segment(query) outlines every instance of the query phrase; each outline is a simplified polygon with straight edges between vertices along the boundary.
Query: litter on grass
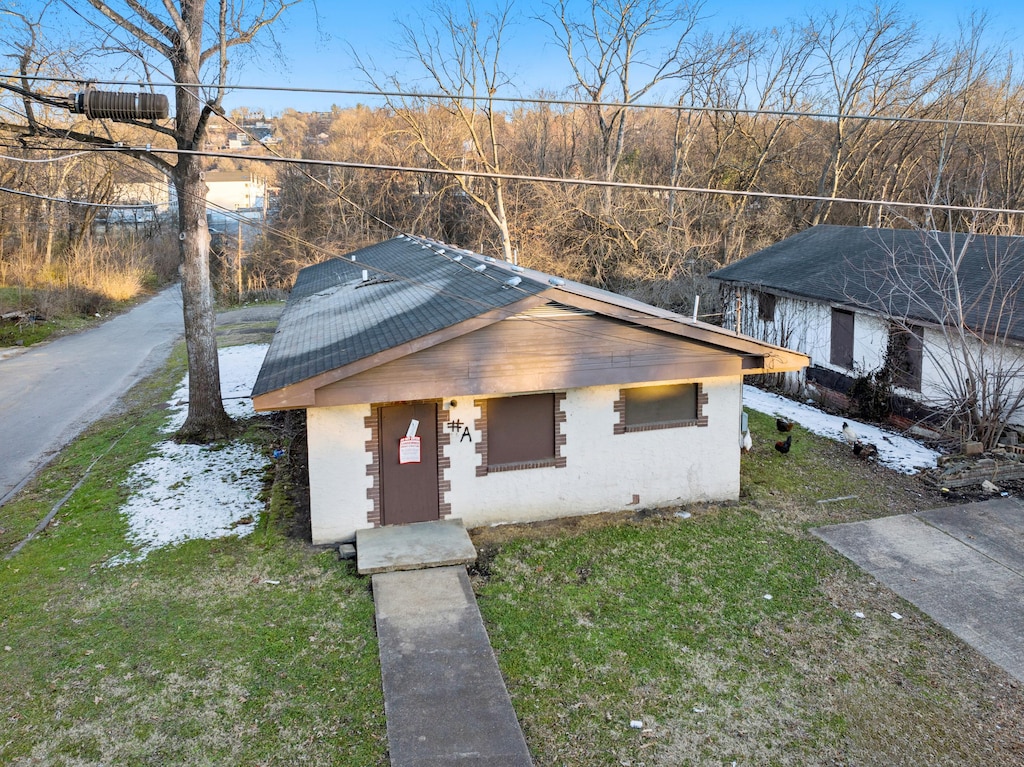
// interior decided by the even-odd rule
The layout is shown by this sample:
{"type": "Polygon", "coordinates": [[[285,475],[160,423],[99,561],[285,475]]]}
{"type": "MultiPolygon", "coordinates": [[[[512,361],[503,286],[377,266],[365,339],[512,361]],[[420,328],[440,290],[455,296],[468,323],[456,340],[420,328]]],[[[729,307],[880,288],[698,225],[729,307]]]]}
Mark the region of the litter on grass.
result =
{"type": "MultiPolygon", "coordinates": [[[[107,560],[109,566],[144,560],[149,553],[162,547],[192,540],[246,535],[254,530],[262,507],[259,495],[267,459],[250,445],[244,443],[208,446],[176,443],[170,440],[155,445],[156,455],[134,466],[127,481],[132,494],[121,509],[128,522],[127,541],[131,549],[107,560]]],[[[249,394],[267,349],[267,345],[245,345],[221,349],[219,353],[222,393],[228,413],[235,418],[254,415],[249,394]]],[[[164,431],[171,434],[183,424],[188,405],[174,404],[164,431]]],[[[170,402],[178,403],[188,396],[187,374],[170,402]]]]}

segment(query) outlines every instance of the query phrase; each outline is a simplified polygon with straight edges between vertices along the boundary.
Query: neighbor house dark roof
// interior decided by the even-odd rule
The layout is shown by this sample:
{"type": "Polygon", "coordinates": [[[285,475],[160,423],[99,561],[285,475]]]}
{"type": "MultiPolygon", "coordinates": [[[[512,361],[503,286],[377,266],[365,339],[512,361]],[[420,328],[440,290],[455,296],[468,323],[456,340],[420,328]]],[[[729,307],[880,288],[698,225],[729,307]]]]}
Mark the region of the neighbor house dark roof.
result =
{"type": "Polygon", "coordinates": [[[753,373],[768,365],[774,370],[798,369],[808,363],[802,355],[622,296],[425,239],[403,235],[303,269],[297,279],[252,392],[258,408],[270,409],[310,402],[311,393],[323,387],[530,311],[594,313],[628,325],[669,334],[708,348],[724,350],[743,359],[743,370],[753,373]]]}
{"type": "Polygon", "coordinates": [[[887,316],[942,324],[949,308],[953,273],[951,257],[958,259],[955,272],[968,325],[976,330],[1024,341],[1024,297],[1018,293],[1024,271],[1024,239],[1019,237],[827,225],[817,225],[710,274],[713,279],[782,294],[877,312],[887,316]],[[1010,302],[996,316],[1001,300],[1010,302]]]}

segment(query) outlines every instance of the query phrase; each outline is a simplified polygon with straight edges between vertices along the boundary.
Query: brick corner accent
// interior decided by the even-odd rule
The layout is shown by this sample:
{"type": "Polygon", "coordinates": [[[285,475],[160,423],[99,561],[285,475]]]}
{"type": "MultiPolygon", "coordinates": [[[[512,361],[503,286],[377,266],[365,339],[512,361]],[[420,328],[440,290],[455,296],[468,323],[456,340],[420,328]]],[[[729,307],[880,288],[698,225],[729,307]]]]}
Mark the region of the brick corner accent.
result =
{"type": "Polygon", "coordinates": [[[482,477],[488,475],[487,456],[487,399],[474,399],[472,404],[480,409],[480,416],[474,420],[474,429],[480,434],[480,438],[475,447],[475,453],[481,456],[481,464],[477,466],[475,472],[477,477],[482,477]]]}
{"type": "Polygon", "coordinates": [[[381,523],[380,452],[379,415],[380,405],[371,405],[370,415],[364,418],[364,428],[370,429],[370,437],[365,443],[365,450],[371,454],[371,459],[367,466],[367,474],[371,479],[371,486],[366,490],[367,499],[372,502],[372,508],[367,515],[367,522],[374,527],[379,527],[381,523]]]}
{"type": "Polygon", "coordinates": [[[554,403],[555,411],[554,415],[555,427],[555,462],[554,464],[556,468],[566,468],[567,464],[567,458],[563,453],[563,448],[567,443],[567,436],[565,432],[564,427],[567,421],[567,415],[562,406],[567,396],[567,392],[556,392],[554,395],[554,403]]]}
{"type": "Polygon", "coordinates": [[[442,400],[437,400],[438,406],[437,431],[439,518],[444,519],[451,514],[451,502],[446,500],[446,494],[452,490],[450,477],[446,476],[447,472],[451,467],[451,457],[444,451],[451,443],[451,434],[446,427],[450,417],[450,412],[442,406],[442,400]]]}

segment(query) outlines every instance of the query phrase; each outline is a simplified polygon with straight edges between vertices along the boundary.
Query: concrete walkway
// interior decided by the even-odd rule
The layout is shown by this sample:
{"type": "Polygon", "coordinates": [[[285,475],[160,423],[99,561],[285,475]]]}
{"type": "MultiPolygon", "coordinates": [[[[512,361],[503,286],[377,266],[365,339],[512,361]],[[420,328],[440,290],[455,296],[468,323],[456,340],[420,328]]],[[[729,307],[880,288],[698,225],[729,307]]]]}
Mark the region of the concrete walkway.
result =
{"type": "Polygon", "coordinates": [[[356,535],[359,573],[373,573],[372,580],[391,764],[395,767],[425,767],[478,764],[499,767],[531,767],[532,760],[487,636],[464,563],[476,561],[476,551],[460,519],[359,530],[356,535]]]}
{"type": "Polygon", "coordinates": [[[487,765],[491,767],[531,767],[533,763],[486,634],[465,567],[457,566],[376,574],[372,577],[391,763],[395,767],[440,767],[448,765],[487,765]]]}
{"type": "Polygon", "coordinates": [[[986,502],[815,529],[816,535],[1018,679],[1024,682],[1024,503],[1008,497],[986,502]]]}

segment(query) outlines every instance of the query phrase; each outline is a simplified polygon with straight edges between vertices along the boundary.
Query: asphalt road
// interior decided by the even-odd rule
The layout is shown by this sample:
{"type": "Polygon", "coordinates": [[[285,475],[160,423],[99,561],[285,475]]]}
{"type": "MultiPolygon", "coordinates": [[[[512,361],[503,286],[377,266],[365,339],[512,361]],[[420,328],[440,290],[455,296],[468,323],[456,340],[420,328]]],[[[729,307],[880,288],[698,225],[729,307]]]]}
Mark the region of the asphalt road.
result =
{"type": "Polygon", "coordinates": [[[62,448],[108,411],[125,391],[165,362],[175,342],[184,332],[180,287],[175,285],[128,312],[91,329],[30,348],[15,356],[0,357],[0,506],[4,503],[62,448]]]}

